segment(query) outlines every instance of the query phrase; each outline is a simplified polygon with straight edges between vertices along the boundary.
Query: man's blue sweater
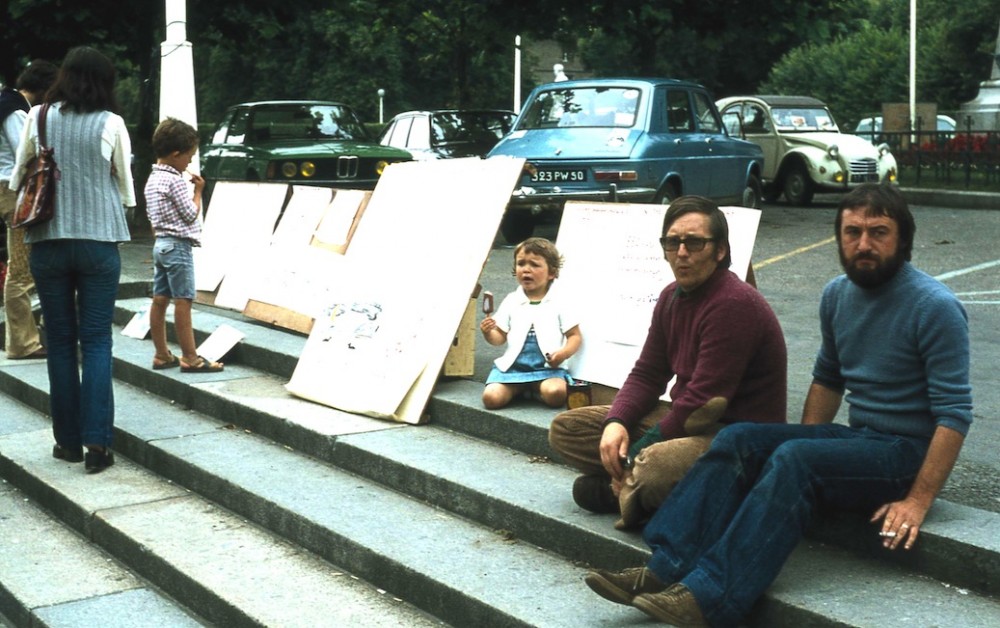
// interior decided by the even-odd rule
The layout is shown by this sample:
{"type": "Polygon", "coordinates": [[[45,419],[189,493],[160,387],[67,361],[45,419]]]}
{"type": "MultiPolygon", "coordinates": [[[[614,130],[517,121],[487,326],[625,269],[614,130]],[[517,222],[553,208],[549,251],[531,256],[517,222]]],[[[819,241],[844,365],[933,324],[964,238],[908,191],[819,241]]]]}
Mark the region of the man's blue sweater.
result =
{"type": "Polygon", "coordinates": [[[969,380],[969,339],[967,314],[956,296],[941,283],[907,262],[888,283],[873,289],[860,288],[845,276],[834,278],[824,289],[820,305],[822,339],[813,374],[818,383],[837,391],[846,390],[850,425],[896,434],[930,437],[939,424],[966,435],[972,420],[972,401],[969,380]]]}

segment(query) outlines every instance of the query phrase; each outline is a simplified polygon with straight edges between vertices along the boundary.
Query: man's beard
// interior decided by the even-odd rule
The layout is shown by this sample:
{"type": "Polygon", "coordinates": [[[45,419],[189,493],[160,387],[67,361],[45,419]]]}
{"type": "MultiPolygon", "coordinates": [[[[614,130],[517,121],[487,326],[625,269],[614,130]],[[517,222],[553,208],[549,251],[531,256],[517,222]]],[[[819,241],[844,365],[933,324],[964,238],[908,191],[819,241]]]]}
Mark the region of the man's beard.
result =
{"type": "Polygon", "coordinates": [[[877,257],[867,253],[861,253],[854,256],[851,260],[847,260],[841,249],[840,254],[841,264],[850,280],[862,288],[869,289],[878,287],[888,282],[894,277],[901,267],[903,262],[902,256],[898,253],[881,260],[877,257]],[[870,268],[859,268],[854,264],[860,260],[873,260],[876,265],[870,268]]]}

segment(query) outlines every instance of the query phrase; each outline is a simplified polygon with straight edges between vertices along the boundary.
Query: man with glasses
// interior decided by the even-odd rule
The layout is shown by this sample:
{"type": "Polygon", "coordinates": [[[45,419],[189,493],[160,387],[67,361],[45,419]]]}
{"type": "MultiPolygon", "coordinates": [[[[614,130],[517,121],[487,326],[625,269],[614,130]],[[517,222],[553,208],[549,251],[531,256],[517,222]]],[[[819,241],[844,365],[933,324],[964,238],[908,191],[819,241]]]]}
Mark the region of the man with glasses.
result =
{"type": "Polygon", "coordinates": [[[726,424],[748,421],[778,423],[786,422],[787,353],[784,338],[775,314],[759,292],[729,271],[731,260],[727,219],[715,203],[701,196],[684,196],[672,202],[665,214],[660,241],[675,279],[659,296],[644,345],[632,370],[610,406],[591,406],[563,412],[553,420],[549,434],[550,445],[566,462],[583,473],[573,485],[573,497],[578,506],[593,512],[622,514],[615,526],[623,529],[642,524],[710,444],[715,434],[726,424]],[[670,405],[658,403],[673,376],[678,379],[670,391],[670,405]]]}
{"type": "Polygon", "coordinates": [[[753,604],[776,577],[818,509],[861,512],[877,525],[884,547],[912,549],[928,511],[951,471],[972,421],[968,321],[963,306],[947,287],[910,264],[915,224],[901,192],[888,185],[866,184],[844,196],[837,213],[835,232],[844,274],[827,283],[820,302],[821,343],[800,425],[735,425],[723,430],[646,526],[644,538],[654,552],[647,566],[618,572],[591,571],[585,581],[605,599],[635,607],[664,622],[683,626],[740,625],[753,604]],[[832,423],[847,390],[848,425],[832,423]]]}

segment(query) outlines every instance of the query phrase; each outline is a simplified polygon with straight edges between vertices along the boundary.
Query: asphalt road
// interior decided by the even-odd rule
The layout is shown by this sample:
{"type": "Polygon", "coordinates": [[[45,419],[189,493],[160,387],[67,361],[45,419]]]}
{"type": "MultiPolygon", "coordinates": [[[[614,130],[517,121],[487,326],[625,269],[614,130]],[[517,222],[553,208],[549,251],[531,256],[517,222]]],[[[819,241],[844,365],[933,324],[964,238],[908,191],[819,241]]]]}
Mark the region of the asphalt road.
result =
{"type": "MultiPolygon", "coordinates": [[[[1000,437],[1000,382],[994,370],[1000,356],[1000,232],[1000,206],[995,210],[972,210],[913,205],[917,227],[913,255],[913,264],[944,282],[961,298],[969,314],[972,351],[972,377],[975,419],[960,458],[943,496],[953,501],[1000,512],[1000,458],[996,453],[1000,437]]],[[[783,203],[765,205],[755,245],[753,259],[758,286],[776,312],[784,330],[789,356],[789,421],[796,423],[811,380],[812,364],[819,344],[818,299],[824,283],[841,272],[832,236],[837,197],[818,196],[809,208],[791,207],[783,203]]],[[[485,266],[480,283],[499,300],[517,286],[511,274],[513,249],[498,239],[485,266]]],[[[477,336],[475,379],[484,380],[492,360],[501,352],[477,336]]],[[[557,240],[557,224],[539,226],[535,234],[557,240]]],[[[837,421],[846,420],[843,408],[837,421]]]]}

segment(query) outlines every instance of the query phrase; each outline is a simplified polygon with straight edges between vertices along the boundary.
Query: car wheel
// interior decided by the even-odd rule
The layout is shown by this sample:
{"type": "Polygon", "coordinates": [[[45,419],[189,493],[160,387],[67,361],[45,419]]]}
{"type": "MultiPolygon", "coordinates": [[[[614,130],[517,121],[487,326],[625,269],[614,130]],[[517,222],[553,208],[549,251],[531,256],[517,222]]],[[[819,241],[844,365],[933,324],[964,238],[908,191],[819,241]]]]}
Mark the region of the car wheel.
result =
{"type": "Polygon", "coordinates": [[[510,244],[518,244],[532,235],[535,227],[535,221],[533,216],[530,211],[507,211],[502,220],[500,226],[500,232],[506,242],[510,244]]]}
{"type": "Polygon", "coordinates": [[[742,197],[742,207],[759,209],[761,206],[763,193],[761,183],[759,179],[756,175],[751,174],[748,178],[742,197]]]}
{"type": "Polygon", "coordinates": [[[785,176],[783,189],[785,197],[789,204],[802,206],[810,204],[814,194],[813,184],[808,175],[804,167],[800,165],[796,165],[791,168],[785,176]]]}
{"type": "Polygon", "coordinates": [[[671,182],[667,182],[657,194],[654,200],[654,203],[668,205],[680,195],[675,184],[671,182]]]}

